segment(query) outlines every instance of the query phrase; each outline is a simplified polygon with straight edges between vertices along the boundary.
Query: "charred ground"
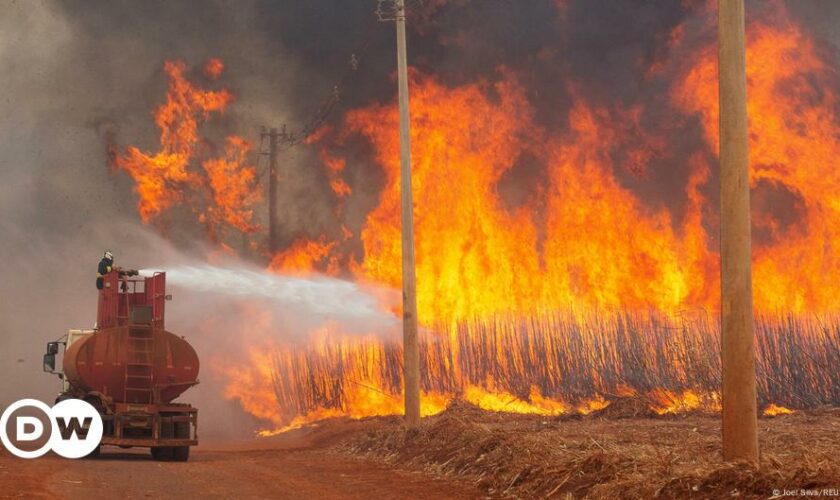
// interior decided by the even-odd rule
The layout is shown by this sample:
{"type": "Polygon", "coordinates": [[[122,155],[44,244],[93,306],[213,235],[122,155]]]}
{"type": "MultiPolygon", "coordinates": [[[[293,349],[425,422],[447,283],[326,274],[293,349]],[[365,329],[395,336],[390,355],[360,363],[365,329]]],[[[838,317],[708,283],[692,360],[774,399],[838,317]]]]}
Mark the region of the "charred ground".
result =
{"type": "Polygon", "coordinates": [[[425,419],[419,430],[406,431],[397,419],[381,419],[367,429],[347,437],[338,450],[408,470],[421,470],[435,477],[442,477],[474,485],[490,496],[533,498],[718,498],[734,496],[745,498],[766,498],[774,496],[774,491],[837,488],[840,475],[836,436],[840,427],[840,412],[832,408],[762,419],[759,424],[762,455],[759,467],[720,463],[720,421],[718,415],[697,413],[670,417],[638,416],[639,405],[630,399],[588,417],[545,417],[487,412],[465,404],[455,404],[438,416],[425,419]]]}

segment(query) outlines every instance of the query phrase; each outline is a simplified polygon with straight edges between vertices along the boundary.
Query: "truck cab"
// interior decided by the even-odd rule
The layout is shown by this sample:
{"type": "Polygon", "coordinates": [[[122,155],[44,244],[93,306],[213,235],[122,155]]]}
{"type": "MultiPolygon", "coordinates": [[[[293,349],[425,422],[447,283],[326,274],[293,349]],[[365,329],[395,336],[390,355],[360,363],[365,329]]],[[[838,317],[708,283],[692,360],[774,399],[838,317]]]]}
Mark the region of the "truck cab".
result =
{"type": "Polygon", "coordinates": [[[69,390],[69,384],[65,377],[62,370],[56,370],[57,356],[63,356],[67,348],[80,339],[91,334],[95,333],[95,330],[82,330],[74,329],[68,331],[67,335],[58,341],[48,342],[46,350],[43,359],[43,369],[45,372],[57,375],[62,381],[62,389],[58,399],[62,394],[66,394],[69,390]]]}

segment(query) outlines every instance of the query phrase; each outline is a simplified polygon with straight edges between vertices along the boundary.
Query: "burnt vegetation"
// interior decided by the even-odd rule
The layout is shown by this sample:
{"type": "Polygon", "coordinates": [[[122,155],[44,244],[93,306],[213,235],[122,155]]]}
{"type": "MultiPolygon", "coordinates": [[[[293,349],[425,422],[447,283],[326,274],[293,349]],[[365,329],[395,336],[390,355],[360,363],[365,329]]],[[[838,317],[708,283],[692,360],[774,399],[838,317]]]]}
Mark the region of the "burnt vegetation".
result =
{"type": "MultiPolygon", "coordinates": [[[[421,345],[422,391],[456,397],[475,386],[504,395],[494,409],[515,411],[519,402],[532,403],[536,412],[548,414],[587,412],[592,408],[579,406],[597,394],[604,399],[600,406],[623,397],[642,395],[649,399],[652,408],[664,414],[698,409],[718,410],[720,403],[717,393],[721,378],[719,325],[716,319],[704,314],[674,317],[657,314],[597,314],[578,316],[566,312],[515,319],[500,317],[489,320],[464,321],[435,335],[428,333],[421,345]],[[534,396],[565,403],[557,406],[539,405],[534,396]]],[[[326,408],[351,412],[355,396],[371,392],[400,403],[402,365],[400,343],[377,340],[345,342],[326,349],[321,346],[296,346],[278,353],[274,368],[274,392],[285,415],[295,416],[326,408]]],[[[765,408],[771,404],[797,409],[840,404],[840,373],[834,368],[840,365],[840,321],[832,317],[759,316],[756,321],[756,344],[759,407],[765,408]]]]}

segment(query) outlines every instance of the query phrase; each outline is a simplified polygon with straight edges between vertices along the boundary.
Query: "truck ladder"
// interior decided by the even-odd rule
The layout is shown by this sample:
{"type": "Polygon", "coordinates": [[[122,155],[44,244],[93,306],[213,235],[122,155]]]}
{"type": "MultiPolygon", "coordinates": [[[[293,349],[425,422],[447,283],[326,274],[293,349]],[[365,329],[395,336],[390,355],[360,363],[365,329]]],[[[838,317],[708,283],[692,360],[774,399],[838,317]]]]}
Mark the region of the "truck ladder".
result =
{"type": "Polygon", "coordinates": [[[127,358],[125,366],[124,393],[124,401],[131,403],[153,404],[153,369],[154,341],[152,328],[145,325],[131,325],[128,331],[127,358]]]}

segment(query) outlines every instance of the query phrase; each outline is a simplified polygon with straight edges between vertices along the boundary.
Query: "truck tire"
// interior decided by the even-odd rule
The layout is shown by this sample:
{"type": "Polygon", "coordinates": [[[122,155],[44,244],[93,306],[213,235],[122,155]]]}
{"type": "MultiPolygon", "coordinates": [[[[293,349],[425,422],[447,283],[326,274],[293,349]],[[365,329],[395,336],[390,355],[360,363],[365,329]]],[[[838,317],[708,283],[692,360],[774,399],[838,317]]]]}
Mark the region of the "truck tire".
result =
{"type": "MultiPolygon", "coordinates": [[[[176,439],[190,439],[190,430],[191,424],[188,422],[174,422],[174,434],[176,439]]],[[[188,446],[173,447],[173,460],[176,461],[185,462],[189,460],[190,447],[188,446]]]]}
{"type": "Polygon", "coordinates": [[[159,461],[171,461],[173,458],[172,447],[153,447],[150,451],[153,459],[159,461]]]}
{"type": "MultiPolygon", "coordinates": [[[[173,447],[163,446],[151,448],[151,455],[154,460],[163,461],[173,461],[173,447]]],[[[160,439],[171,439],[175,437],[175,428],[174,423],[165,421],[160,423],[160,439]]]]}
{"type": "Polygon", "coordinates": [[[189,460],[190,448],[189,446],[182,446],[178,447],[171,447],[172,455],[172,461],[185,462],[189,460]]]}

